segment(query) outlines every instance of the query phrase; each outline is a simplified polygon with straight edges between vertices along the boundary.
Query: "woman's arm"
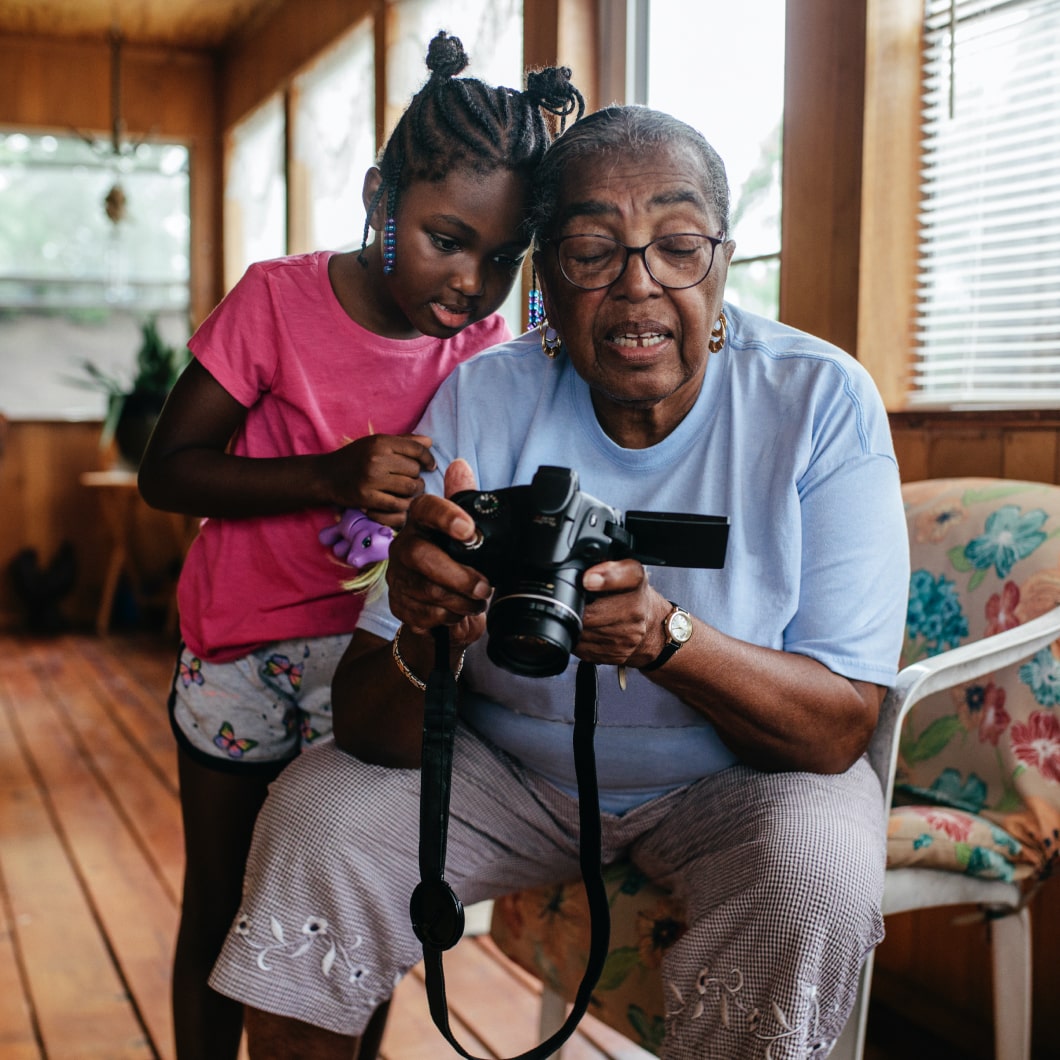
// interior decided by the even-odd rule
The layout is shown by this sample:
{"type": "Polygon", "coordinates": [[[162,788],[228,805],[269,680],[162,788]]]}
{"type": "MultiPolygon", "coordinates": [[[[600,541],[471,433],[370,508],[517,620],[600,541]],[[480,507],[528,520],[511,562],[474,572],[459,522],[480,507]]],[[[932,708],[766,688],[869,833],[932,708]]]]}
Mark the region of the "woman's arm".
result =
{"type": "MultiPolygon", "coordinates": [[[[848,769],[864,752],[876,724],[879,706],[886,690],[874,684],[847,679],[808,656],[761,647],[729,637],[693,615],[694,635],[666,664],[646,675],[708,718],[725,744],[746,763],[761,770],[802,770],[820,773],[837,773],[848,769]]],[[[596,595],[586,607],[583,633],[574,651],[579,657],[595,662],[639,668],[654,660],[665,644],[663,622],[672,607],[669,601],[650,586],[642,566],[631,559],[601,564],[585,573],[585,588],[596,595]]]]}
{"type": "Polygon", "coordinates": [[[423,491],[421,471],[434,466],[428,437],[372,435],[327,454],[260,458],[233,456],[226,449],[245,418],[248,410],[233,398],[198,361],[192,361],[174,386],[145,453],[139,472],[139,488],[148,504],[161,509],[209,517],[238,518],[276,514],[329,505],[362,509],[377,522],[400,528],[410,499],[423,491]]]}
{"type": "MultiPolygon", "coordinates": [[[[333,728],[336,745],[366,762],[396,768],[419,768],[421,754],[424,696],[401,672],[393,660],[391,643],[363,630],[357,630],[336,670],[332,683],[333,728]]],[[[410,670],[425,680],[431,665],[431,639],[403,630],[400,642],[401,654],[410,670]]]]}

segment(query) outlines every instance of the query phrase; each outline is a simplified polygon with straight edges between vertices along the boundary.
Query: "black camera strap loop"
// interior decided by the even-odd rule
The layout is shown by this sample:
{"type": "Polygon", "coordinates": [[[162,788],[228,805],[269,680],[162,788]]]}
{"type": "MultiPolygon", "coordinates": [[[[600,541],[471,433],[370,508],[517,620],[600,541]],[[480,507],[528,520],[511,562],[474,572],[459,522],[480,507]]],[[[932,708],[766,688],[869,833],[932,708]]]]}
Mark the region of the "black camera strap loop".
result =
{"type": "MultiPolygon", "coordinates": [[[[441,953],[455,945],[464,931],[464,912],[460,901],[444,879],[444,874],[456,717],[456,682],[449,666],[449,635],[446,627],[435,628],[436,664],[427,681],[421,773],[420,830],[420,882],[412,894],[410,909],[414,931],[423,945],[428,1003],[434,1023],[459,1054],[469,1060],[478,1060],[458,1043],[450,1029],[441,953]]],[[[597,678],[595,665],[581,661],[577,670],[573,743],[579,800],[580,838],[579,859],[591,917],[590,947],[585,971],[567,1020],[550,1038],[511,1060],[545,1060],[570,1038],[586,1011],[607,957],[610,933],[610,913],[601,872],[601,827],[594,747],[597,706],[597,678]]]]}

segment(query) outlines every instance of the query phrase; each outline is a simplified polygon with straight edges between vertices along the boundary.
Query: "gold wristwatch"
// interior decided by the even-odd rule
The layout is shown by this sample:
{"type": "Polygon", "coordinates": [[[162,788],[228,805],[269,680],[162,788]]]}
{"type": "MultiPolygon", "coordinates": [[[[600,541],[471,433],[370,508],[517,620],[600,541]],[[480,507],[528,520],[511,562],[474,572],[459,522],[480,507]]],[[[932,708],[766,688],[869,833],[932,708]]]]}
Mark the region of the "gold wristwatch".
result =
{"type": "Polygon", "coordinates": [[[666,643],[656,658],[640,668],[641,672],[649,672],[662,666],[685,644],[690,640],[693,633],[693,627],[692,616],[678,605],[671,600],[672,608],[662,623],[667,639],[666,643]]]}

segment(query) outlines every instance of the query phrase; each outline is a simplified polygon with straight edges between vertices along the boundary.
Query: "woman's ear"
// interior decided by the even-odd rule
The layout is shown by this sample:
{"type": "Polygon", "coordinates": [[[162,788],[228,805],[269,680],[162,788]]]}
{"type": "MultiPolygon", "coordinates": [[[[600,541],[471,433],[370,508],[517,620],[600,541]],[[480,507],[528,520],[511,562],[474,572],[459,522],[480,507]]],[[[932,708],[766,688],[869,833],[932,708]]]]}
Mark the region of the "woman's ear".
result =
{"type": "Polygon", "coordinates": [[[368,216],[369,225],[376,231],[381,231],[384,224],[385,203],[381,197],[373,209],[373,201],[382,183],[382,177],[380,169],[376,166],[372,166],[367,171],[365,175],[362,192],[362,200],[364,208],[368,216]]]}

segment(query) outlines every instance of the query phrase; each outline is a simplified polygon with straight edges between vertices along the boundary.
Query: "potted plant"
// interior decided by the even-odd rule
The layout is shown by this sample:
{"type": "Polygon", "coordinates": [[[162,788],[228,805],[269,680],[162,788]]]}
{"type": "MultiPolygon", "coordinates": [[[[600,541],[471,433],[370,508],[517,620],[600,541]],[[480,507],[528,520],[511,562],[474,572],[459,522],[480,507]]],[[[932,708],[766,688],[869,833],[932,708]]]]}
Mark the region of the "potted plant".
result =
{"type": "Polygon", "coordinates": [[[167,345],[158,332],[156,318],[150,317],[141,324],[142,340],[136,359],[135,373],[130,383],[102,369],[88,359],[81,362],[88,379],[87,385],[101,389],[107,396],[107,411],[101,435],[101,446],[105,448],[114,442],[120,455],[132,466],[138,466],[152,430],[170,390],[190,359],[190,350],[167,345]]]}

